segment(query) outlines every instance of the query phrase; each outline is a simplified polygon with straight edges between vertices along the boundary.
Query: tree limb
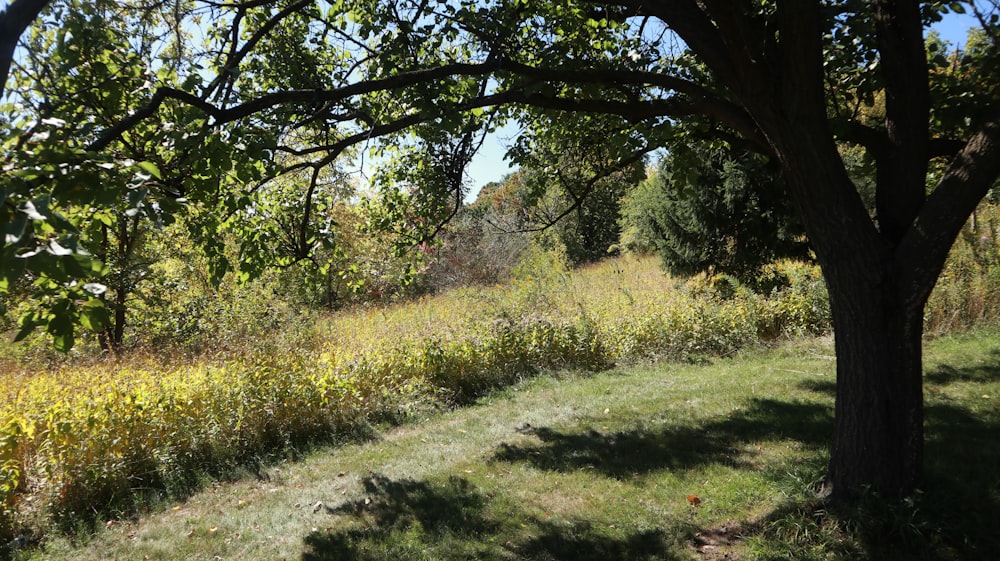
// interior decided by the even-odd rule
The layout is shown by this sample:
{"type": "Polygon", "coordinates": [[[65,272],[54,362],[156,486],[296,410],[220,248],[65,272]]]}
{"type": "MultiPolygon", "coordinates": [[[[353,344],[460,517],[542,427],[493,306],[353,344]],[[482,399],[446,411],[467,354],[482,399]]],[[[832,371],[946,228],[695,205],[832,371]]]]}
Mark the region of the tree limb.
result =
{"type": "Polygon", "coordinates": [[[50,0],[14,0],[4,11],[0,12],[0,100],[4,97],[6,83],[8,79],[14,52],[21,35],[38,17],[44,8],[49,4],[50,0]]]}
{"type": "Polygon", "coordinates": [[[934,190],[928,197],[920,213],[896,250],[895,261],[909,265],[902,268],[908,273],[898,281],[904,294],[914,294],[909,306],[922,306],[929,296],[954,241],[972,212],[994,184],[1000,174],[1000,111],[995,111],[993,116],[976,131],[955,156],[934,190]],[[918,287],[927,287],[919,292],[918,287]]]}

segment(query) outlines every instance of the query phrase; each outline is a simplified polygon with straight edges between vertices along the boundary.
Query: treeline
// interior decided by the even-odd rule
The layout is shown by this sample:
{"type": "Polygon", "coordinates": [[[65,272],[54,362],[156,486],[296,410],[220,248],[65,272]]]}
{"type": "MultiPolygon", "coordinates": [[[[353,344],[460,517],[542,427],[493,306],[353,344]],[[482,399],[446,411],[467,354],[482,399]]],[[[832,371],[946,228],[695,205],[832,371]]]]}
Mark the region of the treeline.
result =
{"type": "MultiPolygon", "coordinates": [[[[78,353],[119,352],[137,348],[182,348],[194,353],[240,346],[261,334],[284,328],[305,314],[390,303],[464,286],[503,283],[545,259],[555,267],[576,267],[619,254],[656,255],[669,273],[686,276],[702,273],[766,293],[789,283],[771,264],[785,258],[810,262],[809,244],[795,216],[776,165],[759,154],[703,143],[677,145],[669,152],[623,164],[603,159],[599,149],[577,147],[579,151],[539,150],[522,169],[482,188],[475,199],[441,213],[441,223],[429,224],[414,189],[363,189],[346,174],[331,175],[317,186],[293,175],[256,192],[252,210],[234,214],[226,223],[205,226],[206,214],[193,211],[164,222],[150,209],[102,217],[92,232],[92,251],[107,267],[96,289],[110,314],[90,321],[97,333],[77,332],[78,353]],[[312,189],[311,225],[306,238],[298,223],[305,190],[312,189]],[[211,241],[204,238],[210,230],[218,233],[211,241]]],[[[996,275],[995,206],[989,198],[954,250],[959,260],[943,278],[938,293],[950,293],[949,300],[968,298],[988,299],[985,286],[996,275]]],[[[16,333],[19,319],[38,312],[38,287],[25,283],[5,296],[4,330],[16,333]]],[[[971,302],[943,312],[931,306],[927,316],[937,324],[966,324],[990,306],[971,302]]],[[[11,350],[15,356],[46,351],[52,329],[11,350]]]]}

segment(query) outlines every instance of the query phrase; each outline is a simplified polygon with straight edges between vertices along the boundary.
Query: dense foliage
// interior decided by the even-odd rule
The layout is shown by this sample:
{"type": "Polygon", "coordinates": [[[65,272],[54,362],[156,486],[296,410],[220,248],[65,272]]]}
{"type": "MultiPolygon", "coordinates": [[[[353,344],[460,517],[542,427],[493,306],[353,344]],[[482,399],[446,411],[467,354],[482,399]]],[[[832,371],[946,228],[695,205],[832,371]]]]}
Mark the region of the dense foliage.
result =
{"type": "MultiPolygon", "coordinates": [[[[779,338],[829,330],[830,320],[824,284],[816,267],[784,261],[765,267],[764,273],[789,279],[787,287],[764,297],[726,275],[700,275],[687,279],[666,277],[651,259],[622,258],[574,271],[566,270],[564,257],[535,248],[511,272],[511,285],[457,290],[437,297],[381,308],[361,308],[320,319],[292,314],[272,283],[222,291],[167,316],[191,321],[148,328],[194,342],[202,354],[184,355],[194,349],[161,347],[155,356],[137,352],[118,362],[97,361],[78,355],[72,362],[48,356],[43,340],[32,349],[7,347],[0,368],[4,390],[0,397],[0,467],[3,471],[1,538],[27,526],[46,527],[51,519],[71,526],[95,513],[134,508],[152,496],[184,496],[207,474],[217,474],[276,455],[291,454],[309,444],[366,432],[368,423],[400,419],[420,410],[466,402],[490,390],[549,369],[598,369],[640,361],[670,359],[700,362],[779,338]],[[171,357],[172,366],[164,367],[163,352],[171,357]]],[[[988,238],[997,234],[998,215],[995,206],[984,206],[957,246],[928,308],[927,329],[937,334],[1000,320],[1000,256],[988,238]]]]}
{"type": "MultiPolygon", "coordinates": [[[[559,165],[583,176],[583,190],[562,186],[578,210],[593,178],[622,169],[658,148],[711,138],[737,152],[759,152],[780,166],[790,200],[826,280],[837,342],[837,409],[827,489],[840,500],[868,487],[892,496],[907,496],[921,485],[923,460],[922,335],[928,299],[967,220],[1000,176],[1000,5],[994,2],[806,1],[609,2],[492,0],[482,2],[258,0],[230,3],[201,0],[135,1],[19,0],[0,13],[0,161],[1,292],[29,295],[18,319],[18,340],[42,329],[63,352],[73,347],[81,330],[96,332],[110,351],[120,345],[125,306],[148,269],[145,241],[157,230],[182,222],[204,256],[213,286],[235,271],[246,282],[276,268],[312,261],[311,278],[324,280],[330,302],[330,267],[344,265],[328,210],[337,207],[327,188],[351,157],[375,157],[386,163],[372,177],[363,232],[387,234],[396,259],[406,247],[429,253],[433,241],[459,212],[467,192],[463,172],[486,133],[512,118],[526,128],[512,154],[523,163],[540,151],[586,148],[559,165]],[[945,13],[969,9],[977,18],[980,41],[960,55],[942,56],[925,31],[945,13]],[[859,186],[851,160],[870,167],[871,185],[859,186]],[[236,252],[220,240],[228,235],[241,246],[236,252]],[[299,183],[287,191],[283,179],[300,175],[299,183]],[[271,202],[298,215],[290,219],[271,202]]],[[[421,264],[404,262],[400,277],[408,284],[421,264]]]]}
{"type": "Polygon", "coordinates": [[[780,258],[808,259],[808,247],[803,229],[794,215],[780,171],[774,164],[758,154],[732,151],[704,144],[676,145],[647,180],[630,192],[622,212],[622,229],[628,233],[623,243],[632,250],[656,251],[669,270],[678,274],[690,274],[713,271],[732,275],[751,283],[760,276],[762,267],[780,258]]]}

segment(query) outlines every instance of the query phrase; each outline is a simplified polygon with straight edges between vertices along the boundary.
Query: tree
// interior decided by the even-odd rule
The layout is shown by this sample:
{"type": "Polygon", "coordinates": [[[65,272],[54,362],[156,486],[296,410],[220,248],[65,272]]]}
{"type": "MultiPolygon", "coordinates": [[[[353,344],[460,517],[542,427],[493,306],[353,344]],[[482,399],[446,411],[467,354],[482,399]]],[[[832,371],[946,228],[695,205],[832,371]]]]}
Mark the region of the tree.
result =
{"type": "Polygon", "coordinates": [[[618,220],[621,202],[628,189],[640,182],[644,174],[645,150],[639,150],[624,159],[610,154],[607,148],[607,132],[620,124],[606,119],[589,119],[580,121],[571,115],[532,124],[534,129],[546,130],[561,127],[576,128],[572,139],[537,137],[522,147],[520,171],[509,178],[513,183],[513,197],[521,203],[522,211],[519,222],[510,229],[536,233],[544,244],[564,246],[568,260],[575,265],[596,261],[606,256],[618,246],[620,239],[618,220]],[[589,128],[585,134],[581,129],[582,125],[589,128]]]}
{"type": "Polygon", "coordinates": [[[639,250],[653,251],[659,255],[668,270],[681,274],[715,271],[735,276],[743,282],[755,284],[763,266],[780,258],[808,259],[808,243],[791,206],[780,171],[774,163],[758,153],[736,151],[702,142],[674,145],[644,182],[630,191],[622,210],[623,229],[629,234],[625,243],[639,250]]]}
{"type": "MultiPolygon", "coordinates": [[[[910,494],[921,482],[923,435],[921,351],[922,311],[957,233],[1000,174],[1000,104],[996,4],[985,13],[972,3],[947,4],[979,15],[990,46],[969,62],[981,81],[960,91],[941,87],[938,60],[927,56],[923,30],[947,9],[943,3],[899,0],[843,1],[622,0],[602,3],[569,0],[456,2],[342,0],[331,5],[304,0],[251,0],[229,3],[192,1],[176,3],[189,26],[195,17],[213,19],[207,50],[176,49],[177,58],[189,61],[185,80],[160,81],[114,121],[101,123],[75,153],[53,151],[49,160],[81,167],[142,123],[154,121],[165,108],[185,109],[187,135],[163,134],[161,146],[200,148],[204,175],[233,176],[253,185],[241,161],[217,157],[228,146],[245,145],[263,157],[280,151],[308,158],[315,171],[339,158],[352,145],[371,142],[396,143],[413,127],[427,139],[424,162],[441,170],[418,187],[432,203],[425,206],[438,218],[445,191],[461,202],[460,172],[435,155],[433,147],[466,138],[471,129],[494,127],[499,120],[569,112],[619,119],[606,133],[610,158],[623,160],[692,132],[676,125],[696,115],[709,124],[696,128],[697,136],[723,138],[767,154],[777,161],[829,287],[838,356],[836,414],[828,483],[837,497],[871,486],[888,496],[910,494]],[[844,166],[839,143],[861,146],[875,164],[875,214],[870,214],[844,166]],[[858,119],[859,109],[877,94],[884,97],[884,117],[875,127],[858,119]],[[929,173],[938,157],[948,162],[938,175],[929,173]]],[[[28,172],[6,148],[4,163],[14,161],[16,182],[4,181],[4,229],[28,218],[34,228],[9,233],[2,256],[4,268],[42,246],[62,252],[38,232],[58,219],[38,211],[29,195],[64,171],[28,172]]],[[[43,3],[18,0],[0,16],[0,29],[21,32],[43,3]]],[[[551,129],[534,133],[571,139],[589,127],[551,122],[551,129]]],[[[4,281],[33,272],[28,266],[4,281]]]]}

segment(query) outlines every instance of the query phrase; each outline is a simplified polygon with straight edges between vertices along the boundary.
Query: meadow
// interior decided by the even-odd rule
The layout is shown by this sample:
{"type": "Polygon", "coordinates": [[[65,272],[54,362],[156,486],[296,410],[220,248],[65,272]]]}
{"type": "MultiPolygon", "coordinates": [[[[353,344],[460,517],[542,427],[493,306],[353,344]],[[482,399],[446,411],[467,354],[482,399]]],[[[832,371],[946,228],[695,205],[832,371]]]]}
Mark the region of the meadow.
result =
{"type": "Polygon", "coordinates": [[[73,560],[274,559],[386,561],[416,560],[513,559],[605,561],[648,560],[829,560],[996,559],[1000,552],[994,521],[1000,516],[999,451],[993,444],[1000,435],[1000,335],[992,329],[932,340],[927,349],[927,486],[903,502],[885,501],[872,494],[851,507],[826,505],[815,493],[824,474],[832,425],[833,362],[830,337],[805,337],[699,364],[667,362],[618,368],[599,373],[569,372],[537,377],[482,397],[470,406],[442,411],[421,411],[407,423],[381,426],[361,440],[261,466],[248,475],[207,484],[204,491],[158,504],[149,514],[107,513],[93,529],[49,535],[38,548],[20,551],[17,559],[73,560]]]}
{"type": "MultiPolygon", "coordinates": [[[[189,354],[139,350],[114,360],[83,356],[30,362],[13,350],[0,366],[0,539],[5,543],[15,536],[84,535],[100,524],[188,496],[206,486],[301,456],[318,445],[364,441],[392,426],[464,405],[543,373],[604,371],[616,367],[654,363],[705,364],[752,349],[829,331],[829,315],[822,278],[816,266],[788,262],[776,263],[768,273],[787,280],[777,289],[760,295],[728,277],[706,275],[677,280],[662,272],[653,258],[622,257],[570,272],[545,253],[537,253],[509,286],[467,288],[386,307],[360,309],[319,318],[308,315],[276,332],[257,332],[217,353],[189,354]]],[[[960,244],[928,310],[928,331],[933,335],[991,323],[999,306],[996,249],[971,238],[960,244]]]]}

